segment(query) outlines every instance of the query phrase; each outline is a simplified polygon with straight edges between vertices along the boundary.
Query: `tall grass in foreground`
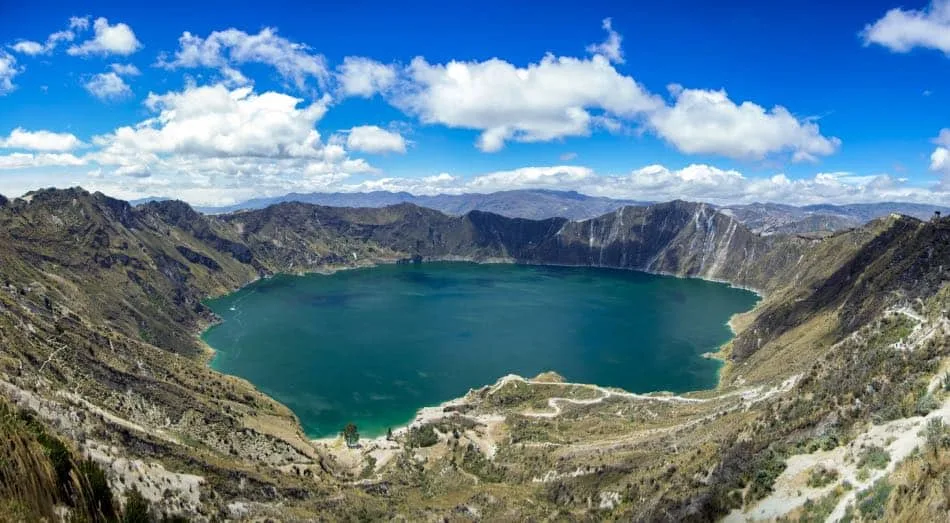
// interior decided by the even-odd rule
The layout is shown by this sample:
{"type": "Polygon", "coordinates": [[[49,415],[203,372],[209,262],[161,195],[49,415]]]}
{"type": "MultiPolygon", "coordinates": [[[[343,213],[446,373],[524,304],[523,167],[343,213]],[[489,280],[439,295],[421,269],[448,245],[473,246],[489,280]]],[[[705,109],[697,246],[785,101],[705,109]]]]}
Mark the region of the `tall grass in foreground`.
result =
{"type": "Polygon", "coordinates": [[[0,500],[0,521],[54,521],[65,520],[81,522],[115,521],[117,517],[113,497],[104,472],[97,464],[89,460],[80,460],[72,450],[51,433],[27,411],[17,411],[5,401],[0,400],[0,500]]]}

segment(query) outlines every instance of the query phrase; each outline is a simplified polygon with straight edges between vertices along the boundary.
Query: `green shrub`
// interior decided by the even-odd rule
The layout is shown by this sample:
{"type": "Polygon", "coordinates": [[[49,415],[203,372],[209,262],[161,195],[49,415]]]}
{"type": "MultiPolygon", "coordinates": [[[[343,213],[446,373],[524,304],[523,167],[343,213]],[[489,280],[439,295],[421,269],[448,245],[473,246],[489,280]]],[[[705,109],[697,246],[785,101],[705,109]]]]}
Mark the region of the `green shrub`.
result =
{"type": "Polygon", "coordinates": [[[946,428],[942,418],[933,418],[928,421],[924,431],[926,448],[932,452],[935,457],[936,457],[940,449],[945,443],[946,428]]]}
{"type": "Polygon", "coordinates": [[[802,512],[798,519],[798,523],[824,523],[834,510],[845,491],[846,490],[839,486],[834,489],[826,495],[816,501],[810,499],[806,501],[802,508],[802,512]]]}
{"type": "Polygon", "coordinates": [[[785,457],[779,453],[772,450],[767,450],[761,458],[760,458],[752,478],[748,496],[748,501],[755,501],[764,498],[770,493],[776,480],[786,468],[785,457]]]}
{"type": "Polygon", "coordinates": [[[821,465],[816,465],[811,471],[807,483],[808,486],[814,488],[821,488],[837,480],[839,476],[838,471],[834,469],[829,469],[821,465]]]}
{"type": "Polygon", "coordinates": [[[414,427],[409,431],[406,443],[408,447],[429,447],[435,445],[439,440],[438,436],[431,424],[427,424],[420,427],[414,427]]]}
{"type": "Polygon", "coordinates": [[[919,399],[917,403],[916,412],[919,415],[923,416],[940,407],[939,401],[932,395],[926,394],[919,399]]]}
{"type": "Polygon", "coordinates": [[[888,452],[881,447],[871,446],[866,449],[862,454],[857,464],[859,468],[865,468],[882,469],[886,468],[890,461],[890,456],[888,452]]]}
{"type": "Polygon", "coordinates": [[[864,518],[871,520],[880,520],[884,517],[887,500],[893,488],[886,479],[882,478],[867,489],[858,493],[857,501],[859,510],[864,518]]]}

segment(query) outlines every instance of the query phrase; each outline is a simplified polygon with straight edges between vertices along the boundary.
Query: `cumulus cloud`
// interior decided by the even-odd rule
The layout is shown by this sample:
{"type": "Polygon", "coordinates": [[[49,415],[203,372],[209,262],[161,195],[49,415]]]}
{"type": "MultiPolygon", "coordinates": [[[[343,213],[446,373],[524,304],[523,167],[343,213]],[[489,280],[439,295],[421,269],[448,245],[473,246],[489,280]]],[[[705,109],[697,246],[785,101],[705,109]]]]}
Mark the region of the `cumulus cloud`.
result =
{"type": "Polygon", "coordinates": [[[395,66],[381,63],[371,59],[362,57],[346,57],[341,65],[337,67],[336,78],[339,84],[340,93],[344,96],[357,96],[367,98],[387,90],[396,82],[397,74],[395,66]]]}
{"type": "Polygon", "coordinates": [[[525,167],[512,170],[500,171],[477,176],[468,182],[467,186],[476,192],[488,192],[511,189],[532,187],[537,188],[568,187],[592,180],[595,176],[594,171],[588,167],[576,166],[555,166],[551,167],[525,167]]]}
{"type": "MultiPolygon", "coordinates": [[[[67,49],[67,53],[74,56],[105,55],[112,54],[126,56],[138,51],[142,46],[131,28],[126,23],[117,23],[111,26],[106,18],[100,17],[95,20],[93,24],[94,37],[78,45],[73,45],[67,49]]],[[[84,24],[79,22],[78,28],[84,24]]],[[[84,25],[88,25],[87,19],[84,25]]],[[[83,19],[73,19],[78,21],[83,19]]]]}
{"type": "Polygon", "coordinates": [[[15,89],[15,85],[12,79],[21,72],[21,68],[17,64],[16,58],[7,52],[0,50],[0,96],[7,94],[15,89]]]}
{"type": "Polygon", "coordinates": [[[397,192],[403,191],[418,194],[431,195],[440,194],[483,193],[508,190],[536,188],[559,189],[567,190],[595,185],[601,179],[591,168],[580,166],[531,166],[508,170],[485,173],[468,178],[447,173],[417,178],[384,177],[355,184],[343,185],[337,189],[348,192],[383,190],[397,192]]]}
{"type": "Polygon", "coordinates": [[[592,54],[596,54],[603,55],[612,62],[617,63],[624,63],[623,53],[621,48],[622,36],[612,29],[612,18],[605,18],[602,23],[603,30],[607,31],[608,35],[605,41],[599,44],[592,44],[587,47],[587,51],[592,54]]]}
{"type": "Polygon", "coordinates": [[[932,153],[930,157],[930,169],[943,177],[938,185],[939,190],[950,192],[950,129],[945,128],[940,131],[938,135],[933,141],[937,146],[932,153]]]}
{"type": "Polygon", "coordinates": [[[97,73],[82,85],[87,91],[98,99],[106,101],[123,99],[132,95],[131,87],[115,72],[97,73]]]}
{"type": "Polygon", "coordinates": [[[267,157],[320,157],[324,150],[314,125],[326,112],[327,99],[322,99],[299,109],[302,99],[275,92],[255,93],[248,87],[232,89],[219,84],[208,86],[189,86],[182,91],[163,94],[149,93],[144,106],[157,115],[134,126],[125,126],[106,136],[97,138],[98,143],[107,146],[106,151],[117,153],[125,151],[184,154],[213,157],[240,156],[267,157]]]}
{"type": "Polygon", "coordinates": [[[446,64],[431,64],[421,57],[413,60],[407,70],[410,84],[393,98],[393,104],[428,124],[441,124],[449,127],[473,129],[483,131],[476,144],[482,151],[491,152],[501,150],[507,141],[540,142],[571,136],[587,136],[598,120],[593,111],[611,116],[630,118],[644,112],[655,110],[663,101],[651,95],[633,79],[618,73],[604,56],[598,55],[585,59],[547,55],[540,62],[521,68],[499,59],[476,62],[453,61],[446,64]]]}
{"type": "Polygon", "coordinates": [[[20,169],[40,167],[47,167],[80,166],[86,163],[85,159],[77,157],[69,153],[12,153],[7,155],[0,155],[0,169],[4,170],[11,169],[20,169]]]}
{"type": "Polygon", "coordinates": [[[33,55],[37,55],[45,52],[45,47],[43,44],[33,41],[21,40],[11,46],[12,49],[22,54],[33,55]]]}
{"type": "Polygon", "coordinates": [[[602,24],[609,35],[604,42],[588,47],[590,58],[560,57],[549,54],[536,63],[521,67],[497,58],[484,61],[451,61],[445,64],[432,64],[422,57],[415,58],[407,68],[396,70],[370,60],[353,63],[351,75],[340,75],[341,81],[352,77],[349,90],[367,96],[382,91],[391,104],[425,123],[480,131],[476,146],[484,152],[500,151],[508,142],[543,142],[590,134],[598,128],[617,133],[631,126],[653,133],[686,154],[713,154],[732,158],[761,159],[774,154],[789,154],[793,161],[812,161],[835,152],[840,147],[840,139],[823,135],[814,119],[797,117],[781,105],[768,109],[750,101],[735,103],[724,90],[686,89],[677,85],[670,86],[671,103],[647,90],[632,77],[619,73],[613,64],[623,62],[621,39],[608,17],[602,24]],[[386,70],[385,87],[374,85],[370,71],[386,70]]]}
{"type": "Polygon", "coordinates": [[[866,26],[860,35],[865,45],[879,44],[895,52],[904,53],[918,47],[933,49],[950,54],[950,0],[934,0],[926,8],[919,10],[906,10],[902,8],[891,9],[880,19],[866,26]]]}
{"type": "Polygon", "coordinates": [[[34,56],[42,54],[49,54],[57,47],[60,42],[69,42],[74,40],[75,36],[72,23],[70,29],[56,32],[49,35],[44,43],[28,40],[21,40],[12,45],[11,48],[18,53],[34,56]]]}
{"type": "Polygon", "coordinates": [[[121,76],[137,76],[142,75],[138,68],[134,65],[130,64],[124,64],[114,63],[109,66],[113,72],[121,76]]]}
{"type": "Polygon", "coordinates": [[[90,17],[88,16],[79,17],[75,16],[69,17],[69,28],[72,30],[87,30],[89,27],[89,23],[90,17]]]}
{"type": "Polygon", "coordinates": [[[179,39],[179,48],[172,59],[165,57],[159,59],[158,65],[168,69],[205,67],[218,70],[231,86],[245,85],[251,82],[236,67],[248,63],[265,64],[275,68],[282,77],[293,82],[298,89],[304,89],[309,79],[322,84],[330,74],[323,56],[312,52],[308,46],[288,40],[278,35],[276,29],[268,27],[253,35],[234,28],[212,32],[206,39],[186,31],[179,39]]]}
{"type": "Polygon", "coordinates": [[[0,137],[0,148],[32,150],[33,151],[56,151],[60,152],[72,150],[84,144],[77,137],[70,133],[57,133],[45,130],[31,131],[18,127],[13,130],[6,138],[0,137]]]}
{"type": "Polygon", "coordinates": [[[373,125],[366,125],[354,127],[348,131],[346,141],[347,149],[374,154],[390,153],[405,153],[406,149],[406,140],[397,132],[389,131],[373,125]]]}
{"type": "Polygon", "coordinates": [[[749,101],[738,104],[732,101],[724,90],[713,91],[670,86],[676,101],[670,106],[666,106],[654,112],[649,118],[651,126],[660,137],[672,144],[680,151],[690,154],[715,154],[733,158],[761,159],[770,154],[786,151],[791,152],[795,161],[811,160],[834,153],[840,145],[840,139],[826,137],[821,134],[818,125],[812,121],[798,119],[783,107],[777,106],[769,110],[749,101]]]}
{"type": "Polygon", "coordinates": [[[342,143],[323,143],[315,125],[326,113],[329,95],[306,105],[303,99],[276,92],[255,93],[251,87],[229,88],[222,84],[203,86],[190,85],[180,91],[149,95],[143,104],[153,115],[135,125],[120,127],[113,132],[92,139],[98,150],[87,155],[91,161],[111,168],[98,184],[120,184],[125,192],[144,187],[152,188],[159,180],[172,184],[176,194],[191,195],[202,203],[215,202],[245,194],[256,196],[325,188],[354,174],[373,174],[377,171],[363,159],[351,158],[342,143]]]}
{"type": "Polygon", "coordinates": [[[703,164],[693,164],[677,169],[655,164],[634,169],[627,174],[600,174],[585,166],[558,166],[530,167],[480,174],[468,178],[447,173],[419,178],[382,177],[358,183],[338,184],[332,190],[348,192],[381,190],[410,192],[414,194],[440,194],[481,193],[517,189],[539,189],[573,190],[589,195],[646,201],[665,201],[683,199],[726,205],[739,203],[776,202],[801,205],[832,202],[849,203],[891,201],[914,201],[924,203],[942,203],[947,195],[929,188],[910,185],[906,180],[885,174],[861,176],[846,172],[818,173],[808,178],[793,179],[782,173],[769,176],[748,177],[739,171],[703,164]]]}

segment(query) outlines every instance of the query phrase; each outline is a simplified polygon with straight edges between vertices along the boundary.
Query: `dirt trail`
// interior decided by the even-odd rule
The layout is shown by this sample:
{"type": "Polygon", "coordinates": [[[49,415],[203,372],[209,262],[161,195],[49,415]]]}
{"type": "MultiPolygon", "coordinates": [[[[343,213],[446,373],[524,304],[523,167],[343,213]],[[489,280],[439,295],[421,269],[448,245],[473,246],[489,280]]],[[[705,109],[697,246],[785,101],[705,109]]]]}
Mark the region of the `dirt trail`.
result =
{"type": "Polygon", "coordinates": [[[577,405],[590,405],[600,403],[612,397],[643,401],[670,402],[697,404],[713,402],[736,397],[740,397],[747,404],[752,404],[791,390],[800,378],[798,374],[785,380],[778,386],[767,389],[761,386],[734,391],[707,398],[694,398],[676,395],[639,394],[614,390],[595,385],[567,383],[553,383],[526,379],[515,375],[508,375],[503,378],[490,390],[489,394],[493,393],[505,384],[514,381],[518,381],[530,384],[537,384],[584,387],[598,391],[602,396],[591,399],[580,399],[561,397],[553,397],[548,399],[548,404],[552,412],[523,412],[522,415],[540,418],[552,418],[562,414],[561,403],[569,403],[577,405]]]}
{"type": "MultiPolygon", "coordinates": [[[[945,423],[950,422],[950,397],[939,408],[926,415],[900,419],[880,425],[873,425],[847,445],[830,450],[792,456],[786,460],[786,468],[776,480],[771,494],[746,510],[735,510],[725,518],[725,522],[771,521],[803,506],[809,499],[816,500],[828,494],[836,487],[846,481],[854,487],[841,497],[827,521],[834,522],[842,519],[848,506],[854,502],[858,492],[872,486],[877,480],[890,474],[899,463],[924,444],[923,428],[930,419],[941,418],[945,423]],[[879,469],[865,468],[865,475],[861,474],[858,465],[863,450],[872,446],[883,448],[890,455],[886,467],[879,469]],[[821,488],[807,487],[808,476],[817,465],[838,472],[838,479],[821,488]]],[[[932,320],[925,318],[909,307],[902,307],[887,311],[892,314],[900,314],[915,320],[917,324],[909,335],[894,345],[895,350],[914,351],[936,334],[950,334],[950,322],[943,317],[932,320]]],[[[933,393],[942,383],[943,374],[938,372],[929,383],[928,392],[933,393]]],[[[950,363],[948,359],[940,368],[947,368],[950,363]]]]}

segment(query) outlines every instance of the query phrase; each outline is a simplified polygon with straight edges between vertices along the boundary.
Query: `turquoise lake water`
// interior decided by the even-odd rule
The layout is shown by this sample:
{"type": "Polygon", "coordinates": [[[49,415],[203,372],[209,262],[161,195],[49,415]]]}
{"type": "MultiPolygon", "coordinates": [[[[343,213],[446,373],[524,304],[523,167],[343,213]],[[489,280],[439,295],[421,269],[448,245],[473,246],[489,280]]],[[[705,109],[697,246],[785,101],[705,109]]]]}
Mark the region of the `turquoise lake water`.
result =
{"type": "Polygon", "coordinates": [[[202,338],[217,351],[211,365],[218,371],[242,377],[295,411],[309,437],[322,437],[338,433],[347,422],[355,422],[364,436],[374,436],[410,421],[420,407],[434,405],[493,382],[510,372],[529,377],[552,369],[570,381],[620,387],[633,392],[698,390],[715,386],[720,363],[700,356],[716,349],[732,337],[726,322],[732,314],[752,309],[758,298],[754,293],[711,282],[653,275],[625,270],[455,263],[429,263],[418,265],[392,265],[338,272],[332,275],[276,276],[207,303],[224,321],[205,332],[202,338]]]}

